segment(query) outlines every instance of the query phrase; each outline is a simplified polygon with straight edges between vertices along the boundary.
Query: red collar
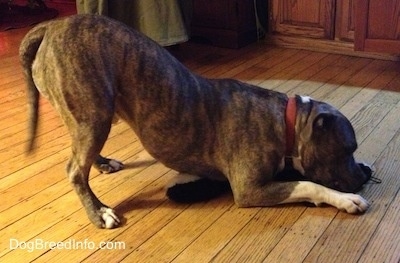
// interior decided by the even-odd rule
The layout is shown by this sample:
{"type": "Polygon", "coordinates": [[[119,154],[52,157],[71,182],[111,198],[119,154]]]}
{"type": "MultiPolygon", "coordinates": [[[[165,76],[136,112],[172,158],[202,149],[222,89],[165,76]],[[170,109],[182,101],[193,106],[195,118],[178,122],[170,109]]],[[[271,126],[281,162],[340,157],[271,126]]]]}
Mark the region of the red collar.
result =
{"type": "Polygon", "coordinates": [[[296,100],[294,97],[290,97],[288,101],[285,113],[286,133],[286,156],[292,156],[293,152],[293,148],[295,140],[295,126],[297,109],[296,104],[296,100]]]}

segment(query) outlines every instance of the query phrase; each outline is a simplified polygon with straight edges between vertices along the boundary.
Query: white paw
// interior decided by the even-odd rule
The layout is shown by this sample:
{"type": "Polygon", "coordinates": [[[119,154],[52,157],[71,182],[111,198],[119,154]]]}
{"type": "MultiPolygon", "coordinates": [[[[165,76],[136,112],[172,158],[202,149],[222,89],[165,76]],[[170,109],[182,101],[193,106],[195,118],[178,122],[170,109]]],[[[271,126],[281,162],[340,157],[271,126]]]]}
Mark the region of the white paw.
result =
{"type": "Polygon", "coordinates": [[[363,213],[364,212],[368,209],[370,205],[367,200],[366,200],[362,197],[360,195],[347,193],[339,193],[339,194],[336,207],[341,210],[351,214],[359,213],[363,213]]]}
{"type": "Polygon", "coordinates": [[[192,182],[198,181],[198,180],[202,179],[201,177],[194,175],[184,173],[180,173],[175,176],[167,183],[166,188],[167,189],[172,187],[176,185],[182,184],[186,184],[192,182]]]}
{"type": "Polygon", "coordinates": [[[123,169],[124,166],[123,163],[113,159],[112,158],[109,162],[109,165],[113,171],[118,171],[122,169],[123,169]]]}
{"type": "Polygon", "coordinates": [[[94,165],[98,171],[99,170],[102,173],[113,173],[123,169],[124,166],[122,162],[118,161],[113,159],[103,158],[100,163],[95,163],[94,165]]]}
{"type": "Polygon", "coordinates": [[[113,209],[104,207],[102,208],[101,209],[102,215],[101,215],[104,222],[104,227],[108,229],[111,229],[118,226],[120,223],[120,221],[118,217],[115,213],[113,209]]]}

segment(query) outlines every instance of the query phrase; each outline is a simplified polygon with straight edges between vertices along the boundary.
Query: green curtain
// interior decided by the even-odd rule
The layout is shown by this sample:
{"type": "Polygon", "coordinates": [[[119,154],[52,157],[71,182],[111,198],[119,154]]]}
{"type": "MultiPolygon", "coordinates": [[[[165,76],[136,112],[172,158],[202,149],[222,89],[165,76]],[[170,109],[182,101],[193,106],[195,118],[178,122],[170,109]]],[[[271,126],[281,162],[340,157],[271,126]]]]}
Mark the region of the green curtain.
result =
{"type": "Polygon", "coordinates": [[[187,26],[189,22],[184,20],[190,17],[190,0],[185,5],[184,1],[172,0],[85,0],[76,0],[78,14],[96,14],[105,15],[120,21],[137,30],[142,32],[160,44],[165,46],[177,44],[188,40],[187,26]]]}

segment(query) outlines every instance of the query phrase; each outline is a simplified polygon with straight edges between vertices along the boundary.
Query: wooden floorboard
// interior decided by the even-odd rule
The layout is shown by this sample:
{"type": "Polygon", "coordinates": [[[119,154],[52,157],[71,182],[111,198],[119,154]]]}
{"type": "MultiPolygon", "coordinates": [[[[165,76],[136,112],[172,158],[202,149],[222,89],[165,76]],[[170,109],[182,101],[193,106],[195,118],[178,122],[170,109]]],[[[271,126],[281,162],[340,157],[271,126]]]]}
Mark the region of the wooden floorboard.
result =
{"type": "Polygon", "coordinates": [[[30,155],[25,154],[27,118],[25,88],[17,54],[18,46],[27,29],[0,32],[0,120],[0,170],[0,262],[118,262],[369,262],[400,262],[399,202],[400,138],[400,64],[396,62],[274,47],[259,42],[238,50],[223,49],[187,42],[171,52],[195,73],[212,78],[235,78],[292,95],[296,94],[309,95],[316,99],[328,102],[340,109],[353,123],[359,143],[356,158],[373,164],[376,171],[374,175],[382,180],[382,184],[367,184],[361,194],[373,204],[365,215],[348,215],[328,206],[315,208],[301,204],[287,205],[278,207],[241,209],[236,207],[230,194],[208,202],[190,205],[174,203],[166,198],[164,188],[176,173],[157,162],[147,153],[128,126],[121,122],[114,125],[103,151],[105,155],[122,160],[126,168],[117,174],[105,175],[91,170],[90,185],[102,201],[115,208],[124,218],[122,227],[112,230],[98,230],[90,223],[65,175],[65,164],[69,155],[70,138],[57,114],[47,101],[42,99],[36,151],[30,155]],[[11,248],[10,240],[31,244],[35,242],[80,242],[81,249],[33,249],[11,248]],[[121,249],[103,249],[87,247],[104,241],[126,246],[121,249]]]}

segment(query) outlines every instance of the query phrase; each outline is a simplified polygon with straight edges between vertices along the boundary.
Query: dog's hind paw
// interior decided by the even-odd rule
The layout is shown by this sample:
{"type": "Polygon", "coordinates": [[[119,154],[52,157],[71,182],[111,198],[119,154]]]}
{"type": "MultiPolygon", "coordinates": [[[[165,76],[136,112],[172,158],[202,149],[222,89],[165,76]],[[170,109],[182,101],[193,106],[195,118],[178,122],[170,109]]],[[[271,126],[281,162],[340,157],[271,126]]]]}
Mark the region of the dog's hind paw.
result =
{"type": "Polygon", "coordinates": [[[116,172],[120,170],[124,167],[123,163],[117,160],[106,158],[99,156],[94,164],[94,167],[99,171],[102,173],[112,173],[116,172]]]}
{"type": "Polygon", "coordinates": [[[117,227],[120,223],[121,222],[117,215],[115,213],[113,209],[105,207],[104,207],[100,209],[102,219],[104,223],[102,226],[103,228],[110,229],[117,227]]]}

